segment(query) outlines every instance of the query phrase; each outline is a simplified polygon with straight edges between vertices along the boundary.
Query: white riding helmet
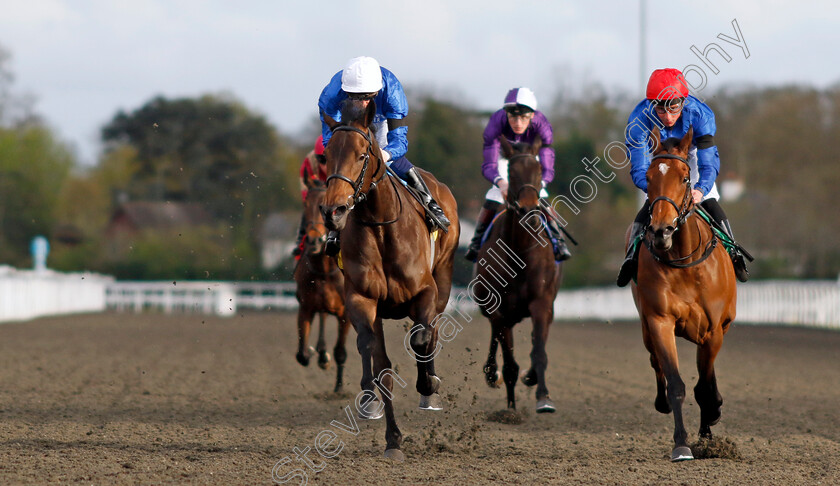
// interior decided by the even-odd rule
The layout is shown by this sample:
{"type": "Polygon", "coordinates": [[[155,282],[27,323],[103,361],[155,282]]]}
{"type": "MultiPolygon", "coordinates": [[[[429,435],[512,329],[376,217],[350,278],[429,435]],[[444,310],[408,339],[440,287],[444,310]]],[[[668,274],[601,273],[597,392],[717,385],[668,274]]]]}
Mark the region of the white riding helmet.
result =
{"type": "Polygon", "coordinates": [[[382,74],[379,63],[373,58],[362,56],[351,59],[343,71],[341,79],[342,83],[341,89],[348,93],[372,93],[381,90],[383,86],[382,81],[382,74]]]}
{"type": "Polygon", "coordinates": [[[504,109],[513,108],[520,105],[532,111],[537,111],[537,102],[536,97],[532,90],[526,87],[518,87],[510,90],[507,94],[504,101],[504,109]]]}

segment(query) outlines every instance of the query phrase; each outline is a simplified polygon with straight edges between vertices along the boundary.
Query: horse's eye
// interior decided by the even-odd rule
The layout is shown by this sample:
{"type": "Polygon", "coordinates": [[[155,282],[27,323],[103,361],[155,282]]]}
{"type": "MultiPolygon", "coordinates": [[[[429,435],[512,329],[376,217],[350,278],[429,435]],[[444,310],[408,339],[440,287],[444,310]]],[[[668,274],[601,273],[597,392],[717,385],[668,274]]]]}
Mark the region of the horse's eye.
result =
{"type": "Polygon", "coordinates": [[[683,183],[688,184],[690,182],[690,178],[687,176],[683,179],[683,183]]]}

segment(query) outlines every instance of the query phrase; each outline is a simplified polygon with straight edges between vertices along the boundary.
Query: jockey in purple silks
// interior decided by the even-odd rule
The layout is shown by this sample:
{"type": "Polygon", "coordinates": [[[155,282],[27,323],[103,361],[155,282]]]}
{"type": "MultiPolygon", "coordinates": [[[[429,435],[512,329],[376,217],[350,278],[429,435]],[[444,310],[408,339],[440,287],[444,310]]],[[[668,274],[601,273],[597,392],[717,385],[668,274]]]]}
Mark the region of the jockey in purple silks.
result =
{"type": "MultiPolygon", "coordinates": [[[[500,156],[500,145],[499,136],[503,136],[512,143],[520,143],[533,144],[538,137],[542,140],[543,146],[539,149],[538,158],[542,167],[542,188],[540,194],[541,199],[548,196],[545,186],[554,179],[554,151],[551,147],[553,140],[553,128],[543,113],[537,110],[537,101],[533,92],[526,87],[510,89],[505,98],[503,107],[492,115],[484,131],[484,139],[482,175],[494,185],[488,191],[477,221],[475,232],[465,258],[471,261],[476,259],[483,235],[489,226],[501,204],[505,202],[508,186],[508,161],[500,156]]],[[[558,262],[571,257],[556,221],[552,216],[546,218],[554,246],[555,258],[558,262]]]]}

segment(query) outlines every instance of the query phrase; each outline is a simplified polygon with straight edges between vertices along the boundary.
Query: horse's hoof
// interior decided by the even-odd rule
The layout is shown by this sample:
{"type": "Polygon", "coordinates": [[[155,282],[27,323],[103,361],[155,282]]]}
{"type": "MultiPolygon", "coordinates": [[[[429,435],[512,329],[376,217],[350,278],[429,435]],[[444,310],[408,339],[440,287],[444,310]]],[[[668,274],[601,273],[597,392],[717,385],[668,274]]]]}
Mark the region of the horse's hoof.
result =
{"type": "Polygon", "coordinates": [[[374,420],[382,418],[384,415],[384,408],[379,400],[375,399],[370,401],[363,405],[358,410],[358,418],[366,420],[374,420]]]}
{"type": "Polygon", "coordinates": [[[403,453],[400,449],[386,449],[384,454],[384,458],[399,462],[405,462],[405,457],[403,453]]]}
{"type": "Polygon", "coordinates": [[[501,384],[503,383],[503,379],[501,371],[496,370],[494,375],[488,374],[485,375],[486,383],[492,388],[500,388],[501,384]]]}
{"type": "Polygon", "coordinates": [[[320,368],[324,370],[328,370],[330,367],[331,361],[331,357],[329,353],[325,352],[323,354],[319,354],[319,359],[318,364],[320,368]]]}
{"type": "Polygon", "coordinates": [[[671,454],[671,462],[677,462],[689,460],[693,460],[694,458],[693,454],[690,448],[686,446],[681,446],[674,448],[671,454]]]}
{"type": "Polygon", "coordinates": [[[425,396],[421,395],[419,406],[420,409],[425,410],[439,411],[443,409],[443,401],[441,397],[438,393],[434,393],[429,396],[425,396]]]}
{"type": "Polygon", "coordinates": [[[536,373],[532,368],[527,371],[521,373],[520,378],[521,382],[526,386],[531,387],[539,383],[537,378],[536,373]]]}
{"type": "Polygon", "coordinates": [[[557,410],[555,406],[550,398],[547,397],[537,401],[536,409],[536,413],[553,413],[557,410]]]}

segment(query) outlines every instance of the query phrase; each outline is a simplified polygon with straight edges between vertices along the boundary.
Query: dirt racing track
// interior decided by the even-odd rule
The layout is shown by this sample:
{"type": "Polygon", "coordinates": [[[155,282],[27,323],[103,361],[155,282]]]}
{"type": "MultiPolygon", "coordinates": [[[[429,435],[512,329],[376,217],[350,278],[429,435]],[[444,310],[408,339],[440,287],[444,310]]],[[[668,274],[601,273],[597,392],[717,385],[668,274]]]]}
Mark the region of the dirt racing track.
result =
{"type": "MultiPolygon", "coordinates": [[[[554,323],[549,338],[548,386],[558,411],[554,414],[535,415],[533,393],[518,385],[519,416],[499,414],[505,405],[504,390],[487,388],[481,370],[489,340],[489,323],[478,316],[444,348],[436,364],[447,406],[443,412],[418,411],[414,362],[403,349],[404,322],[386,322],[389,354],[395,370],[408,384],[396,391],[396,417],[403,434],[406,463],[384,460],[384,421],[358,421],[356,435],[332,423],[351,424],[344,410],[353,404],[361,374],[354,333],[350,339],[345,395],[332,394],[333,370],[300,367],[295,360],[296,334],[294,314],[248,313],[230,317],[106,314],[54,318],[0,325],[0,484],[272,484],[272,470],[290,484],[301,484],[304,470],[309,484],[840,484],[840,332],[733,324],[716,364],[720,390],[724,398],[723,417],[712,432],[735,445],[726,457],[670,463],[672,418],[654,411],[655,382],[637,323],[554,323]],[[326,460],[314,451],[318,437],[334,457],[326,460]],[[297,459],[295,448],[311,462],[297,459]]],[[[687,387],[686,420],[694,443],[700,415],[691,393],[696,377],[692,345],[680,341],[681,371],[687,387]]],[[[516,328],[516,355],[522,369],[528,366],[530,322],[516,328]]],[[[330,319],[330,340],[335,334],[335,322],[330,319]]]]}

